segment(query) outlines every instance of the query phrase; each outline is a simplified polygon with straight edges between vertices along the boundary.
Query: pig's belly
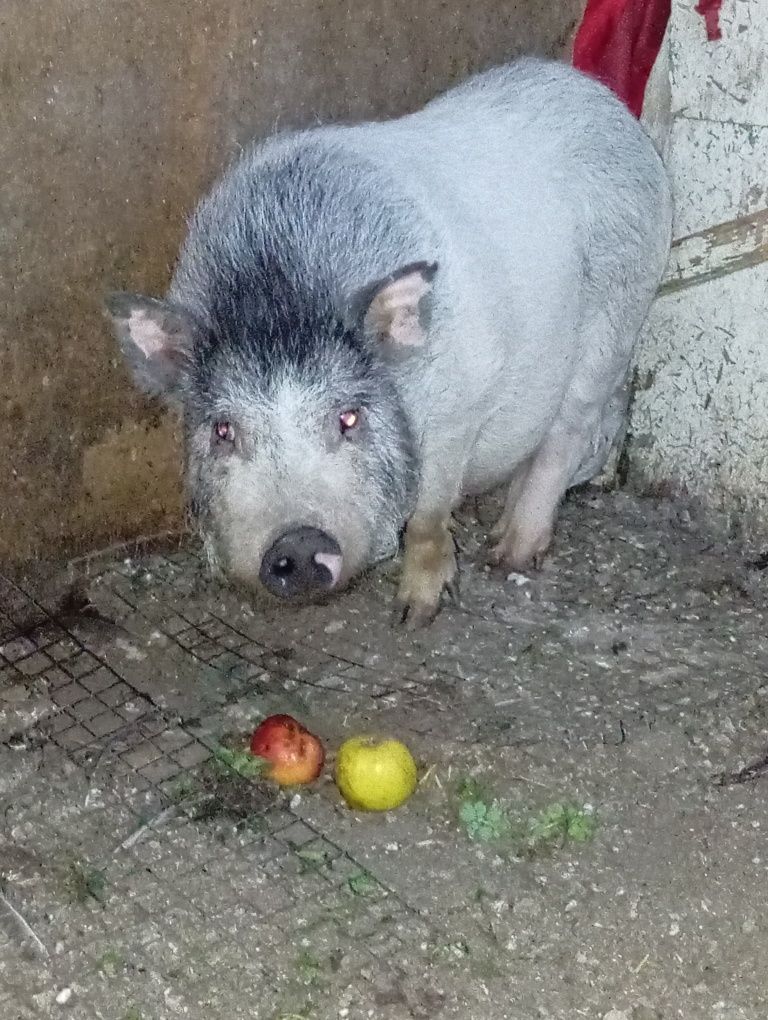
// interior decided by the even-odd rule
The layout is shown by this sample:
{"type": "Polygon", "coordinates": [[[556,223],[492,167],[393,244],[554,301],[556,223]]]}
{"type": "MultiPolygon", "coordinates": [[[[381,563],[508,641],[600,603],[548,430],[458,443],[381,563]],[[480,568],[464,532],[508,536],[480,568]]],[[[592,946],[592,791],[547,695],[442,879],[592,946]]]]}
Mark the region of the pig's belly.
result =
{"type": "Polygon", "coordinates": [[[534,451],[544,437],[545,429],[537,430],[520,431],[511,427],[500,435],[498,430],[484,431],[478,436],[466,465],[462,485],[462,495],[479,495],[509,481],[516,468],[534,451]]]}
{"type": "MultiPolygon", "coordinates": [[[[554,366],[545,388],[533,372],[525,376],[525,386],[517,379],[510,384],[501,374],[496,385],[475,408],[485,405],[489,409],[477,428],[473,444],[466,462],[462,483],[462,494],[467,495],[478,495],[509,481],[517,467],[538,448],[548,433],[557,414],[567,382],[567,374],[554,366]]],[[[473,419],[470,413],[466,420],[473,419]]]]}

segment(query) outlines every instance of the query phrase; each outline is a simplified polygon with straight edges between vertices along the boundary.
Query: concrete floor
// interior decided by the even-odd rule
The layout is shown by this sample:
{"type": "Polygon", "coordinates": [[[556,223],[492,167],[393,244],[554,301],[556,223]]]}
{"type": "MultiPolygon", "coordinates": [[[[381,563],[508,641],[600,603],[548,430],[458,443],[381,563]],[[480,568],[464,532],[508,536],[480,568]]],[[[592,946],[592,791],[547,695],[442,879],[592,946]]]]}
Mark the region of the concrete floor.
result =
{"type": "Polygon", "coordinates": [[[391,571],[377,574],[326,606],[256,614],[234,592],[208,586],[193,548],[92,564],[81,599],[36,583],[0,587],[0,1016],[5,1020],[66,1016],[109,1020],[333,1018],[511,1020],[550,1018],[763,1020],[768,1013],[767,879],[768,778],[736,773],[765,754],[768,740],[765,561],[720,541],[673,506],[587,490],[568,500],[553,556],[537,578],[497,577],[475,564],[494,507],[480,503],[464,513],[457,533],[463,553],[463,604],[446,610],[430,629],[412,636],[390,627],[391,571]],[[423,766],[420,787],[404,808],[384,816],[349,812],[328,778],[296,795],[213,769],[210,754],[274,711],[293,713],[324,738],[331,755],[344,736],[372,730],[404,738],[423,766]]]}

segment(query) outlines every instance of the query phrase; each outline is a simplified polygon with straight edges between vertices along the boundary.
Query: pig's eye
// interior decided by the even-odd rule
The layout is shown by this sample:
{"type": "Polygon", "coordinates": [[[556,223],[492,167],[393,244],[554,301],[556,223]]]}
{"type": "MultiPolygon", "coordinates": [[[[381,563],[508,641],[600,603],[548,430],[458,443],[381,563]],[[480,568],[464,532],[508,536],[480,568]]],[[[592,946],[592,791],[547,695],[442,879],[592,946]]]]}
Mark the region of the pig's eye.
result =
{"type": "Polygon", "coordinates": [[[235,440],[235,430],[229,421],[218,421],[214,423],[212,430],[212,438],[214,445],[221,446],[226,446],[233,445],[235,440]]]}
{"type": "Polygon", "coordinates": [[[360,411],[356,409],[350,409],[343,412],[339,416],[339,426],[341,434],[344,435],[356,429],[359,424],[361,416],[360,411]]]}

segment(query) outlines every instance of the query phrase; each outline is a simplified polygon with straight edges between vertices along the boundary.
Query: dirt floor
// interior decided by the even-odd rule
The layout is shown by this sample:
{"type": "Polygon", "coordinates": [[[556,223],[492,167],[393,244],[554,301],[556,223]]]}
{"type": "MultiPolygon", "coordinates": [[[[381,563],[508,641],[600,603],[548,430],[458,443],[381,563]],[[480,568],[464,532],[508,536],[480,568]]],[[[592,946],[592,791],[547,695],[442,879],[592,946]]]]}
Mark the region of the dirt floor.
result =
{"type": "Polygon", "coordinates": [[[768,1014],[768,767],[759,764],[768,747],[768,651],[764,559],[720,542],[674,506],[588,490],[568,500],[553,557],[537,577],[497,576],[482,568],[477,551],[494,514],[490,502],[469,508],[457,529],[463,560],[462,606],[445,610],[431,629],[411,635],[391,627],[392,570],[379,573],[324,607],[255,613],[236,593],[207,584],[193,547],[92,565],[82,593],[64,597],[49,585],[3,583],[0,598],[0,1018],[78,1017],[110,1020],[364,1018],[687,1020],[763,1020],[768,1014]],[[364,731],[397,735],[408,743],[422,766],[420,787],[407,805],[386,815],[357,815],[343,805],[330,777],[300,792],[281,792],[227,770],[214,753],[273,711],[293,713],[324,738],[331,756],[343,737],[364,731]]]}

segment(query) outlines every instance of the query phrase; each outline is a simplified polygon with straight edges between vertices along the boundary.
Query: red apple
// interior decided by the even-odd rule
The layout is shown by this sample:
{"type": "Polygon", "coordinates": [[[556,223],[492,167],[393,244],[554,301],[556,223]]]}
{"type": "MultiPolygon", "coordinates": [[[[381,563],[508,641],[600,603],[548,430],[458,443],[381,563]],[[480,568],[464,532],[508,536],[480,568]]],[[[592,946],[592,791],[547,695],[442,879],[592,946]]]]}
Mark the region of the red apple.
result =
{"type": "Polygon", "coordinates": [[[319,776],[324,764],[325,752],[321,741],[290,715],[281,714],[271,716],[264,720],[252,734],[250,746],[251,753],[271,763],[271,767],[265,772],[265,776],[281,785],[294,785],[310,783],[319,776]]]}

